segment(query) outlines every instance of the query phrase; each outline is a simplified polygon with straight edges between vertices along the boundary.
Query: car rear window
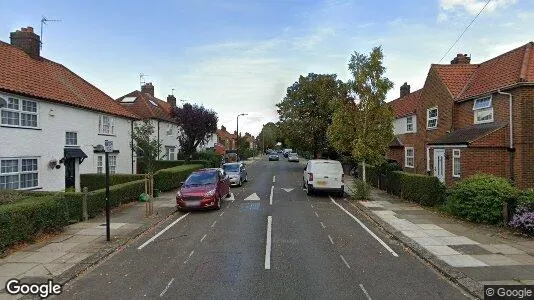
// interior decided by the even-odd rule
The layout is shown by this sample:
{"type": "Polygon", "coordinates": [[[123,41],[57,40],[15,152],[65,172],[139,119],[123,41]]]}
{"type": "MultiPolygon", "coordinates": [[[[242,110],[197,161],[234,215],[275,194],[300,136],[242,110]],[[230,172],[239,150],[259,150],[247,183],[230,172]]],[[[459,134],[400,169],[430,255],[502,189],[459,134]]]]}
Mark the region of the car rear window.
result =
{"type": "Polygon", "coordinates": [[[316,173],[327,174],[337,174],[342,173],[342,168],[340,164],[336,162],[317,162],[312,165],[312,172],[316,173]]]}
{"type": "Polygon", "coordinates": [[[198,186],[215,184],[217,181],[217,173],[215,172],[200,172],[196,173],[193,173],[189,176],[184,184],[184,186],[198,186]]]}
{"type": "Polygon", "coordinates": [[[227,172],[238,172],[240,171],[240,167],[239,164],[230,164],[226,165],[223,165],[223,169],[227,172]]]}

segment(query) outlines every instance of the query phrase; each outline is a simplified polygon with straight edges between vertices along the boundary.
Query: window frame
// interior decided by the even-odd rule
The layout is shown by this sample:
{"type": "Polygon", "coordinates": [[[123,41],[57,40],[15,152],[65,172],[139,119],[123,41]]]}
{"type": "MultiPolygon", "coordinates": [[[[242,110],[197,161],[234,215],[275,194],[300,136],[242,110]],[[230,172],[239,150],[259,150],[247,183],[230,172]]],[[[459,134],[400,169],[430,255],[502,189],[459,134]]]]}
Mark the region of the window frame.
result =
{"type": "Polygon", "coordinates": [[[165,146],[166,156],[168,161],[171,161],[176,160],[176,150],[174,146],[165,146]],[[172,160],[170,156],[171,152],[172,152],[172,158],[173,158],[172,160]],[[171,149],[172,151],[170,151],[171,149]]]}
{"type": "Polygon", "coordinates": [[[452,149],[452,176],[455,178],[460,178],[461,176],[461,150],[459,149],[452,149]],[[458,173],[456,173],[456,169],[455,168],[457,164],[458,166],[458,173]],[[458,159],[458,163],[455,163],[455,160],[458,159]]]}
{"type": "Polygon", "coordinates": [[[78,138],[78,132],[76,131],[66,131],[65,134],[65,146],[68,147],[79,147],[78,138]],[[68,144],[68,140],[69,140],[67,136],[70,133],[74,133],[75,135],[75,139],[76,143],[74,144],[68,144]]]}
{"type": "MultiPolygon", "coordinates": [[[[30,156],[26,157],[4,157],[0,158],[0,166],[2,161],[7,160],[17,160],[17,172],[2,172],[1,167],[0,170],[0,176],[18,176],[18,180],[17,183],[18,187],[12,190],[31,190],[40,188],[39,172],[40,158],[36,156],[30,156]],[[28,174],[36,174],[36,185],[23,187],[21,188],[22,183],[21,176],[28,174]],[[36,170],[29,170],[23,171],[23,160],[35,160],[35,164],[36,170]]],[[[5,190],[7,189],[0,188],[0,190],[5,190]]]]}
{"type": "Polygon", "coordinates": [[[490,123],[494,122],[494,111],[492,97],[491,95],[475,99],[473,103],[473,116],[474,124],[479,124],[490,123]],[[491,114],[491,119],[485,120],[479,120],[478,117],[480,113],[484,113],[485,112],[490,112],[491,114]],[[481,100],[486,100],[488,101],[488,105],[483,107],[477,107],[477,102],[483,101],[481,100]]]}
{"type": "Polygon", "coordinates": [[[29,100],[23,98],[17,97],[7,97],[7,101],[8,105],[9,106],[0,108],[0,126],[4,127],[8,127],[30,129],[40,129],[39,126],[40,122],[39,117],[39,104],[37,101],[29,100]],[[18,114],[17,119],[18,123],[16,124],[3,123],[3,119],[2,116],[3,112],[18,114]],[[35,116],[35,126],[22,125],[23,121],[23,116],[29,116],[35,116]],[[26,103],[30,103],[35,106],[35,111],[25,110],[24,109],[26,103]],[[14,101],[15,99],[17,102],[17,108],[9,107],[10,101],[14,101]]]}
{"type": "Polygon", "coordinates": [[[426,124],[427,130],[437,129],[438,127],[439,113],[438,106],[433,106],[435,107],[428,108],[427,111],[427,117],[426,124]],[[430,112],[432,111],[435,110],[436,112],[436,116],[434,117],[430,117],[430,112]],[[435,126],[430,127],[430,121],[432,121],[435,120],[435,126]]]}
{"type": "MultiPolygon", "coordinates": [[[[96,155],[96,160],[97,174],[105,174],[105,154],[99,154],[101,155],[96,155]]],[[[111,153],[109,155],[108,153],[109,165],[109,173],[112,174],[116,174],[117,160],[118,153],[111,153]],[[114,162],[114,164],[111,163],[114,162]]]]}
{"type": "Polygon", "coordinates": [[[404,147],[404,153],[405,167],[410,168],[414,168],[415,164],[415,151],[414,147],[404,147]],[[412,159],[412,163],[410,166],[408,163],[408,159],[410,158],[412,159]],[[412,155],[410,156],[408,156],[408,150],[410,150],[412,151],[412,155]]]}
{"type": "Polygon", "coordinates": [[[406,119],[406,132],[414,132],[414,127],[413,116],[407,116],[406,119]],[[411,129],[409,129],[409,125],[411,125],[411,129]],[[410,122],[407,121],[410,120],[410,122]]]}
{"type": "Polygon", "coordinates": [[[116,135],[115,128],[115,117],[110,115],[101,114],[100,116],[99,114],[98,125],[98,134],[101,135],[114,136],[116,135]],[[106,118],[110,121],[107,123],[109,124],[104,124],[104,118],[106,118]],[[109,131],[105,132],[104,129],[105,125],[107,125],[109,131]]]}

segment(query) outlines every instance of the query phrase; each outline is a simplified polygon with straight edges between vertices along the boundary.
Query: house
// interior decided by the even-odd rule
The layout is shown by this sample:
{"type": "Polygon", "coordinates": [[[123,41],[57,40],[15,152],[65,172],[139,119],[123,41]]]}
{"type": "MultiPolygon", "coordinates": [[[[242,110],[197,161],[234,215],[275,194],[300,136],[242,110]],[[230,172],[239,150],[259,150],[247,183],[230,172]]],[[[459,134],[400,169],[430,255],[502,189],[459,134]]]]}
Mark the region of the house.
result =
{"type": "Polygon", "coordinates": [[[248,144],[249,145],[249,149],[255,149],[255,140],[253,136],[249,133],[247,131],[243,137],[243,138],[248,144]]]}
{"type": "Polygon", "coordinates": [[[235,149],[236,147],[236,142],[237,132],[234,132],[234,134],[232,134],[227,131],[225,126],[221,126],[221,128],[216,131],[216,132],[218,139],[218,143],[222,146],[224,150],[235,149]]]}
{"type": "Polygon", "coordinates": [[[40,56],[40,37],[34,33],[32,26],[10,33],[10,44],[0,41],[0,176],[0,189],[11,189],[59,191],[71,188],[80,191],[80,173],[105,173],[105,163],[102,145],[108,140],[113,142],[114,152],[109,155],[110,173],[135,173],[135,160],[130,146],[131,138],[130,131],[137,117],[117,103],[109,96],[64,66],[40,56]]]}
{"type": "Polygon", "coordinates": [[[152,83],[146,83],[141,87],[141,91],[137,90],[131,92],[115,100],[121,105],[121,106],[137,116],[140,120],[134,123],[135,126],[147,120],[150,122],[154,129],[153,137],[160,141],[162,145],[158,160],[177,160],[177,155],[180,148],[178,139],[180,132],[179,127],[176,122],[172,117],[172,111],[176,106],[176,97],[173,95],[169,95],[166,102],[154,96],[154,87],[152,83]]]}
{"type": "Polygon", "coordinates": [[[464,54],[459,54],[448,64],[431,64],[423,89],[410,93],[409,88],[398,98],[390,103],[396,115],[395,123],[402,129],[402,119],[406,117],[405,112],[415,117],[414,132],[395,130],[396,135],[387,156],[398,161],[404,170],[437,176],[442,182],[450,185],[477,172],[487,173],[508,178],[521,188],[534,187],[534,43],[531,42],[479,64],[471,64],[471,58],[464,54]]]}

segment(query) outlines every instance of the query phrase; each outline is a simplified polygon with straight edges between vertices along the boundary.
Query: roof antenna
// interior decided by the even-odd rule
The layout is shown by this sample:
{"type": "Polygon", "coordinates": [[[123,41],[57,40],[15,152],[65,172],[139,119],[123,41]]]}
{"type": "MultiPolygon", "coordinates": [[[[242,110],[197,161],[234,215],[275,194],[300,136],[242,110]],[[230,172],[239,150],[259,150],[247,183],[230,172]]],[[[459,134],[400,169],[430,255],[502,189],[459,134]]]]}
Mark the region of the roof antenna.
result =
{"type": "Polygon", "coordinates": [[[172,88],[171,91],[171,95],[174,96],[174,90],[176,89],[172,88]]]}
{"type": "Polygon", "coordinates": [[[46,25],[47,22],[59,22],[62,20],[56,19],[47,19],[44,15],[41,20],[40,35],[40,47],[42,50],[43,42],[43,26],[46,25]]]}
{"type": "Polygon", "coordinates": [[[148,76],[150,76],[142,73],[139,74],[140,83],[141,89],[143,85],[146,84],[146,81],[144,81],[144,78],[148,76]]]}

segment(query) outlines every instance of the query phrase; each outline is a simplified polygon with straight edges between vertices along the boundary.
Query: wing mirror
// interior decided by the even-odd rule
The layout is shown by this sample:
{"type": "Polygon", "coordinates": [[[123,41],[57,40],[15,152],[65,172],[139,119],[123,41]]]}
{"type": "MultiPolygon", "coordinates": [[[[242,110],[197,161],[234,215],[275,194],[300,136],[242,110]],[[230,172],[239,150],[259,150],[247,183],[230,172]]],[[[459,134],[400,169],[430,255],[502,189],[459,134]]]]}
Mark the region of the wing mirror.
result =
{"type": "Polygon", "coordinates": [[[184,181],[182,181],[181,183],[180,181],[180,186],[183,186],[184,185],[184,181]]]}

